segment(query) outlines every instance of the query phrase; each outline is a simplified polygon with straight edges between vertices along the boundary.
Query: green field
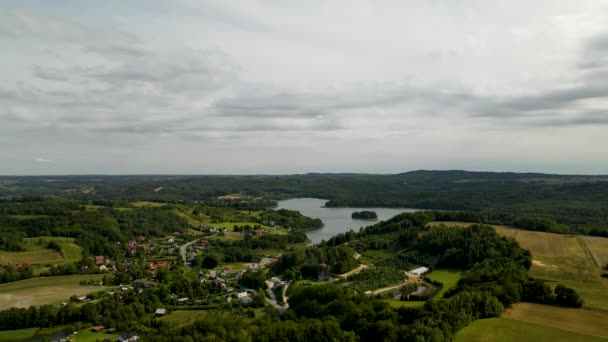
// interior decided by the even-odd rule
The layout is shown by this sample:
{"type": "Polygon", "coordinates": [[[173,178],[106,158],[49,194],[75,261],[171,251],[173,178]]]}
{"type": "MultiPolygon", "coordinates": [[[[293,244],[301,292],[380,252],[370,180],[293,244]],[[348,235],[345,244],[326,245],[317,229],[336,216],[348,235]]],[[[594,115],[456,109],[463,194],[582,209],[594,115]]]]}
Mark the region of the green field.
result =
{"type": "Polygon", "coordinates": [[[66,301],[73,295],[81,296],[106,289],[108,287],[98,286],[82,286],[79,284],[81,280],[101,280],[104,275],[98,274],[96,275],[75,275],[34,278],[0,285],[0,310],[8,309],[13,306],[20,307],[28,307],[32,305],[38,305],[58,303],[66,301]]]}
{"type": "Polygon", "coordinates": [[[573,342],[580,342],[607,341],[600,337],[591,336],[536,324],[503,318],[489,318],[475,321],[457,333],[454,339],[455,342],[513,342],[511,341],[552,342],[564,341],[573,342]]]}
{"type": "Polygon", "coordinates": [[[383,301],[387,303],[392,307],[396,308],[403,307],[419,307],[423,306],[425,302],[423,301],[404,301],[393,299],[384,299],[383,301]]]}
{"type": "Polygon", "coordinates": [[[14,252],[0,251],[0,265],[13,264],[18,264],[27,262],[33,265],[41,264],[40,265],[69,263],[79,261],[82,257],[82,248],[74,243],[74,238],[56,237],[38,237],[34,238],[27,238],[23,239],[23,245],[26,251],[18,252],[14,252]],[[50,241],[56,241],[60,247],[60,251],[47,248],[50,241]]]}
{"type": "MultiPolygon", "coordinates": [[[[66,327],[64,326],[56,326],[58,327],[44,328],[45,329],[33,328],[4,331],[0,331],[0,342],[12,342],[29,341],[37,337],[40,341],[49,340],[49,336],[53,336],[54,334],[59,333],[66,327]]],[[[79,342],[92,342],[101,341],[105,339],[109,339],[112,341],[116,341],[120,335],[116,334],[109,334],[102,332],[98,333],[90,331],[90,327],[78,331],[75,335],[70,335],[70,341],[79,342]]],[[[56,335],[53,339],[59,338],[56,335]]]]}
{"type": "Polygon", "coordinates": [[[442,298],[444,293],[448,290],[453,287],[457,284],[461,277],[461,272],[463,272],[459,270],[445,269],[438,269],[427,275],[427,277],[433,280],[438,281],[444,284],[444,286],[437,294],[434,298],[442,298]]]}
{"type": "Polygon", "coordinates": [[[608,338],[608,327],[606,324],[608,321],[608,312],[595,310],[568,308],[546,305],[530,303],[518,303],[513,305],[504,312],[502,317],[550,327],[588,335],[598,336],[608,338]]]}
{"type": "Polygon", "coordinates": [[[205,310],[176,310],[165,316],[159,319],[169,324],[173,328],[177,328],[185,326],[190,325],[200,319],[207,317],[216,313],[215,311],[205,310]]]}

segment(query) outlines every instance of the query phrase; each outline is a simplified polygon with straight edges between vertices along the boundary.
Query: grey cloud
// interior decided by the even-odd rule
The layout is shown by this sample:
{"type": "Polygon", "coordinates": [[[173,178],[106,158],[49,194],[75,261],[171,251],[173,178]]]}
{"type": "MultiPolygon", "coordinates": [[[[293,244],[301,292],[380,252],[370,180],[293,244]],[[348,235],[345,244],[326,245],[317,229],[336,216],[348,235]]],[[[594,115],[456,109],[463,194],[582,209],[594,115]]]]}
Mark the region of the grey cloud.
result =
{"type": "Polygon", "coordinates": [[[56,68],[46,67],[42,67],[39,65],[33,65],[33,75],[41,79],[55,81],[66,81],[70,78],[66,75],[65,70],[61,70],[56,68]]]}
{"type": "Polygon", "coordinates": [[[608,111],[592,111],[588,112],[577,113],[573,116],[566,118],[552,118],[552,117],[541,119],[532,120],[531,124],[536,126],[549,127],[553,126],[557,127],[562,126],[572,126],[593,125],[591,126],[600,125],[608,125],[608,111]]]}

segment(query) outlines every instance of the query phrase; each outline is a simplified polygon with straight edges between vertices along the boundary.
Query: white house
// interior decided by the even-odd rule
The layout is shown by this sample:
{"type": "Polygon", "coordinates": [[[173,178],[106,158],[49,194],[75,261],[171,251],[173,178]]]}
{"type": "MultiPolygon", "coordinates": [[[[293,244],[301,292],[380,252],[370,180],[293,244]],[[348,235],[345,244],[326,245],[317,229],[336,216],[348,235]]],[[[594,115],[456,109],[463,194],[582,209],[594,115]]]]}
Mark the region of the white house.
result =
{"type": "Polygon", "coordinates": [[[235,294],[238,299],[241,299],[249,296],[250,295],[246,292],[239,292],[235,294]]]}
{"type": "Polygon", "coordinates": [[[414,269],[409,272],[413,274],[415,275],[419,275],[418,276],[423,274],[429,271],[429,268],[425,267],[421,267],[414,269]]]}

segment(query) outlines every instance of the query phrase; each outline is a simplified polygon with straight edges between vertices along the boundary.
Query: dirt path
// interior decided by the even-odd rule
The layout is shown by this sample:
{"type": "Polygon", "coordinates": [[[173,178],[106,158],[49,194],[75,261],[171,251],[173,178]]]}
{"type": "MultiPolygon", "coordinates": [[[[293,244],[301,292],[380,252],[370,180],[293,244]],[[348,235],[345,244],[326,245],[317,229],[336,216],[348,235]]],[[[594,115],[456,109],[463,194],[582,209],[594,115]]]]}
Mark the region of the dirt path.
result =
{"type": "Polygon", "coordinates": [[[354,274],[356,274],[360,272],[369,266],[364,264],[360,264],[358,267],[348,272],[341,274],[335,276],[341,278],[346,278],[354,274]]]}

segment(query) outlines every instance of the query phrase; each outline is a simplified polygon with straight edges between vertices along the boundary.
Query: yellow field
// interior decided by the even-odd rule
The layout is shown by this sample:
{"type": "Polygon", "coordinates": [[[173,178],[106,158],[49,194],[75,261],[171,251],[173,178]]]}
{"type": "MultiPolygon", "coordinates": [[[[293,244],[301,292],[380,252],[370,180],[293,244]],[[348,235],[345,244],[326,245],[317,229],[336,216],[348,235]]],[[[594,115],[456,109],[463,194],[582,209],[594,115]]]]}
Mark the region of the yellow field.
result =
{"type": "Polygon", "coordinates": [[[82,256],[82,248],[74,243],[74,238],[54,237],[37,237],[35,238],[28,238],[24,239],[23,244],[26,250],[22,252],[12,252],[0,251],[0,265],[13,264],[18,264],[27,262],[33,265],[39,264],[43,265],[50,264],[58,264],[66,262],[74,262],[80,260],[82,256]],[[56,241],[61,247],[61,255],[58,251],[46,248],[50,241],[56,241]]]}
{"type": "Polygon", "coordinates": [[[546,342],[599,342],[606,341],[604,338],[581,334],[547,326],[509,319],[503,318],[490,318],[475,321],[463,329],[456,333],[454,340],[456,342],[546,342]]]}
{"type": "Polygon", "coordinates": [[[66,301],[73,295],[81,296],[106,289],[106,287],[98,286],[82,286],[78,283],[83,280],[101,280],[104,276],[100,274],[98,275],[79,275],[61,276],[34,278],[0,285],[0,310],[8,309],[13,306],[18,307],[28,307],[32,305],[38,306],[38,305],[58,303],[66,301]]]}
{"type": "Polygon", "coordinates": [[[503,313],[502,317],[542,325],[553,327],[573,332],[600,337],[608,338],[608,312],[583,309],[566,308],[546,305],[527,303],[519,303],[514,305],[503,313]]]}
{"type": "Polygon", "coordinates": [[[608,238],[599,237],[591,236],[583,236],[582,238],[599,266],[601,267],[604,265],[608,264],[608,238]]]}

